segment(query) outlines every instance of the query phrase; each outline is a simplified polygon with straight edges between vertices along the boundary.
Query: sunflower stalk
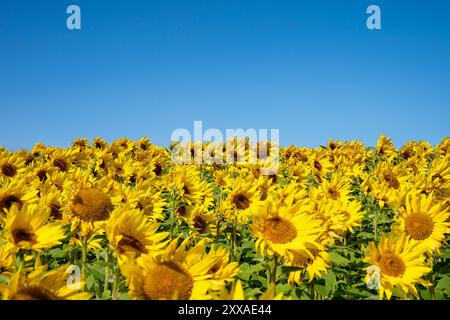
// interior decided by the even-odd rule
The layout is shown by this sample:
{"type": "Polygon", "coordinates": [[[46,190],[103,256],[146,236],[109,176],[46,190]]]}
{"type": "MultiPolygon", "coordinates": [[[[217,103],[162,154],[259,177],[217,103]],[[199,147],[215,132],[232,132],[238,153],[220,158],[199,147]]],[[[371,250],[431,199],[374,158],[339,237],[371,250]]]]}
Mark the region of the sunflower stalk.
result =
{"type": "Polygon", "coordinates": [[[113,282],[112,289],[112,300],[118,300],[119,279],[120,274],[118,265],[116,264],[115,263],[114,268],[113,282]]]}
{"type": "Polygon", "coordinates": [[[269,259],[268,278],[268,286],[269,288],[271,284],[276,284],[277,276],[278,258],[276,255],[274,255],[269,259]]]}
{"type": "Polygon", "coordinates": [[[237,261],[236,244],[236,234],[237,224],[237,220],[236,213],[234,217],[231,233],[232,231],[231,238],[231,262],[235,262],[237,261]]]}
{"type": "Polygon", "coordinates": [[[86,286],[86,282],[87,268],[87,250],[88,240],[86,236],[83,236],[81,237],[82,241],[82,268],[81,273],[83,281],[83,288],[81,289],[85,290],[86,286]]]}

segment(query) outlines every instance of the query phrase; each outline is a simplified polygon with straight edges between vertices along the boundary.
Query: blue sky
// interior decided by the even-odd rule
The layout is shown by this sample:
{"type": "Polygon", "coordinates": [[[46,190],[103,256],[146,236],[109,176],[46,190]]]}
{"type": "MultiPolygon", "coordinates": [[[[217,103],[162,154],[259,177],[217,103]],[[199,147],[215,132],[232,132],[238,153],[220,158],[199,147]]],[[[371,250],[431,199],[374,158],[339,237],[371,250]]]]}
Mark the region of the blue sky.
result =
{"type": "Polygon", "coordinates": [[[227,0],[93,1],[31,1],[12,0],[0,2],[0,144],[10,149],[29,148],[36,142],[67,147],[74,138],[101,136],[110,141],[124,136],[134,139],[147,135],[155,144],[168,145],[173,129],[181,128],[193,129],[193,120],[203,120],[203,128],[268,128],[279,128],[281,145],[316,146],[326,143],[329,138],[344,140],[357,139],[373,146],[381,132],[390,135],[398,147],[409,140],[427,140],[434,144],[449,134],[450,112],[450,1],[384,1],[380,0],[302,1],[227,0]],[[382,30],[371,31],[366,28],[366,8],[371,4],[380,5],[382,14],[382,30]],[[82,30],[69,31],[66,27],[66,9],[72,3],[81,7],[82,30]]]}

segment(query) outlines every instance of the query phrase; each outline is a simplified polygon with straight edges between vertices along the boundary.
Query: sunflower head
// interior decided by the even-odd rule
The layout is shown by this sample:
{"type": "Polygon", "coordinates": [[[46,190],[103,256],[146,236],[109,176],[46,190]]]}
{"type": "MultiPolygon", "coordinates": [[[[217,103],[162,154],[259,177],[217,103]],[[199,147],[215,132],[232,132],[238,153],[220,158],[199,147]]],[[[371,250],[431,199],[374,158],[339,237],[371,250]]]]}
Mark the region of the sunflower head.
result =
{"type": "MultiPolygon", "coordinates": [[[[417,295],[416,283],[426,283],[420,278],[425,274],[432,270],[425,265],[425,259],[424,252],[418,243],[410,240],[405,234],[394,229],[389,237],[383,235],[378,246],[374,243],[371,243],[366,251],[366,256],[363,261],[379,269],[380,275],[379,292],[381,299],[385,296],[390,299],[394,286],[404,292],[417,295]]],[[[365,279],[368,284],[370,280],[370,275],[368,274],[365,279]]]]}
{"type": "Polygon", "coordinates": [[[18,206],[13,206],[8,213],[6,224],[10,241],[18,248],[25,249],[35,249],[37,250],[52,247],[61,243],[61,241],[65,236],[65,232],[62,223],[56,222],[48,223],[48,219],[50,215],[50,208],[34,204],[26,205],[19,209],[18,206]]]}
{"type": "Polygon", "coordinates": [[[88,222],[93,222],[107,220],[113,207],[110,197],[106,193],[101,190],[94,188],[80,189],[73,199],[71,207],[71,212],[82,220],[88,222]]]}
{"type": "Polygon", "coordinates": [[[429,195],[419,194],[416,192],[411,192],[406,196],[405,203],[405,207],[400,208],[400,215],[396,218],[401,230],[407,234],[413,241],[419,242],[423,249],[430,253],[438,251],[441,246],[446,234],[450,233],[450,224],[448,220],[450,216],[448,209],[443,206],[441,202],[435,202],[434,193],[429,195]]]}
{"type": "Polygon", "coordinates": [[[305,245],[321,246],[316,241],[323,230],[321,226],[321,221],[303,210],[309,210],[300,201],[294,205],[282,205],[268,201],[258,212],[253,215],[253,220],[250,227],[257,240],[257,247],[260,253],[264,255],[265,249],[270,254],[276,254],[282,256],[293,250],[308,250],[305,245]]]}

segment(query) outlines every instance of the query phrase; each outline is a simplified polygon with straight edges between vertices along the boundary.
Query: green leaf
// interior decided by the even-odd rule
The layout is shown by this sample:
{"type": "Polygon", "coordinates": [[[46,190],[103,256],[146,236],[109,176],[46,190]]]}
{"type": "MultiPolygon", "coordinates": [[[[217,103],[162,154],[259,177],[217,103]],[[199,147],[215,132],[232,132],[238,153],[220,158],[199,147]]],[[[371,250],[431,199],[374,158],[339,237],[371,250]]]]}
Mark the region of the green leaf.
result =
{"type": "Polygon", "coordinates": [[[441,279],[440,279],[435,288],[436,291],[439,291],[443,293],[448,296],[450,296],[450,277],[445,277],[441,279]]]}
{"type": "Polygon", "coordinates": [[[450,259],[450,248],[446,248],[446,249],[442,251],[440,256],[444,258],[445,259],[450,259]]]}
{"type": "Polygon", "coordinates": [[[330,271],[327,272],[323,278],[324,278],[325,282],[325,289],[326,295],[328,295],[335,290],[336,284],[336,276],[334,272],[330,270],[330,271]]]}
{"type": "Polygon", "coordinates": [[[347,264],[351,261],[343,257],[335,252],[332,251],[328,253],[330,257],[333,262],[334,263],[338,265],[342,265],[347,264]]]}
{"type": "Polygon", "coordinates": [[[66,257],[66,253],[60,248],[56,248],[49,251],[48,254],[54,258],[62,258],[66,257]]]}
{"type": "Polygon", "coordinates": [[[261,290],[258,288],[248,288],[246,289],[245,289],[244,293],[245,297],[253,297],[257,295],[261,294],[261,290]]]}
{"type": "Polygon", "coordinates": [[[86,287],[88,291],[92,291],[91,290],[93,286],[93,282],[94,284],[95,279],[93,275],[89,275],[86,279],[86,287]]]}
{"type": "Polygon", "coordinates": [[[420,290],[420,296],[423,298],[421,299],[427,300],[431,300],[432,298],[431,293],[426,289],[422,289],[424,290],[420,290]]]}

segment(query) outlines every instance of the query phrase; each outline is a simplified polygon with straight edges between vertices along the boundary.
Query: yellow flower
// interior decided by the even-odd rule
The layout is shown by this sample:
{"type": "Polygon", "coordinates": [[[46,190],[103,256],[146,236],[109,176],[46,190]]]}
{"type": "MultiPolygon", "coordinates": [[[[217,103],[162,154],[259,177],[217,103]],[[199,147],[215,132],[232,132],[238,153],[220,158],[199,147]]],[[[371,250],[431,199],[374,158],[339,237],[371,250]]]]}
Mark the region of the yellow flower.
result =
{"type": "Polygon", "coordinates": [[[47,273],[47,266],[41,266],[27,275],[23,274],[20,270],[11,277],[8,287],[3,288],[2,297],[5,300],[89,300],[93,295],[92,293],[84,292],[80,292],[80,288],[82,288],[84,283],[82,280],[77,283],[68,281],[69,274],[70,270],[69,265],[64,265],[47,273]]]}
{"type": "Polygon", "coordinates": [[[430,253],[439,251],[446,234],[450,233],[450,224],[448,221],[450,214],[450,210],[443,208],[442,203],[434,203],[434,193],[427,196],[412,192],[407,195],[405,206],[401,208],[397,220],[400,226],[400,230],[404,232],[411,238],[413,242],[418,242],[423,249],[430,253]]]}
{"type": "Polygon", "coordinates": [[[166,202],[162,195],[162,191],[158,191],[158,189],[154,187],[152,181],[143,181],[137,183],[134,187],[116,183],[112,191],[113,196],[111,198],[113,205],[117,205],[126,203],[127,204],[134,208],[142,210],[144,214],[155,220],[162,220],[164,217],[163,212],[166,202]]]}
{"type": "Polygon", "coordinates": [[[231,221],[235,215],[240,223],[245,223],[248,221],[248,217],[256,210],[261,206],[262,202],[260,201],[261,195],[257,184],[255,179],[251,177],[246,177],[238,176],[232,183],[232,191],[228,193],[224,206],[228,209],[227,215],[231,221]]]}
{"type": "MultiPolygon", "coordinates": [[[[389,300],[392,295],[393,288],[396,287],[405,293],[409,293],[418,296],[415,284],[418,283],[425,285],[427,284],[421,277],[432,270],[426,266],[423,251],[418,244],[409,240],[405,234],[401,233],[395,233],[387,237],[383,235],[378,246],[373,242],[369,244],[368,250],[366,250],[366,256],[363,261],[378,268],[380,276],[378,285],[380,299],[386,296],[389,300]]],[[[367,284],[370,280],[370,273],[364,278],[367,284]]]]}
{"type": "Polygon", "coordinates": [[[106,229],[109,241],[117,251],[120,259],[122,255],[128,256],[131,258],[136,258],[142,254],[144,254],[162,249],[168,242],[164,240],[169,236],[168,232],[157,232],[161,224],[149,221],[142,211],[125,206],[120,206],[113,211],[107,223],[106,229]]]}
{"type": "Polygon", "coordinates": [[[318,190],[314,189],[312,191],[313,194],[318,192],[318,196],[325,198],[329,201],[338,200],[347,200],[349,195],[350,189],[350,180],[346,177],[335,174],[330,181],[324,179],[319,186],[318,190]]]}
{"type": "Polygon", "coordinates": [[[383,134],[379,137],[375,151],[378,155],[384,156],[388,158],[393,155],[397,152],[397,150],[393,145],[393,144],[392,140],[388,137],[383,134]]]}
{"type": "Polygon", "coordinates": [[[61,240],[65,238],[65,231],[62,223],[58,221],[57,222],[47,223],[51,213],[50,208],[39,205],[31,204],[30,205],[24,204],[20,210],[16,204],[8,212],[6,223],[6,228],[8,233],[9,241],[17,247],[21,249],[30,249],[39,250],[52,247],[61,244],[61,240]]]}
{"type": "Polygon", "coordinates": [[[213,211],[209,211],[204,205],[200,205],[192,207],[191,206],[185,207],[185,211],[181,210],[186,214],[180,216],[191,228],[195,229],[194,233],[203,234],[210,233],[213,235],[217,234],[215,219],[213,211]]]}
{"type": "Polygon", "coordinates": [[[304,207],[301,202],[290,206],[284,207],[278,206],[276,203],[268,202],[258,212],[253,215],[253,220],[250,228],[256,240],[257,251],[263,256],[266,249],[268,254],[272,255],[275,254],[283,256],[293,250],[302,250],[309,252],[307,246],[311,245],[317,248],[321,248],[320,244],[315,241],[323,230],[320,220],[311,215],[306,212],[309,208],[304,207]]]}
{"type": "Polygon", "coordinates": [[[6,242],[8,243],[3,243],[0,238],[0,275],[4,274],[8,274],[15,269],[15,252],[16,250],[13,244],[6,242]]]}
{"type": "Polygon", "coordinates": [[[201,204],[208,205],[212,203],[213,201],[212,189],[210,187],[207,182],[201,179],[198,172],[194,166],[189,166],[179,165],[175,166],[170,174],[173,180],[173,185],[177,191],[178,194],[186,204],[190,205],[194,204],[201,204]]]}
{"type": "Polygon", "coordinates": [[[14,204],[20,208],[26,203],[32,203],[37,201],[37,195],[39,191],[31,187],[27,186],[25,182],[17,180],[18,181],[12,181],[4,184],[0,190],[0,217],[4,216],[5,214],[14,204]]]}
{"type": "Polygon", "coordinates": [[[18,175],[19,171],[21,171],[24,165],[24,161],[14,153],[9,155],[0,153],[0,176],[1,176],[12,179],[18,175]]]}
{"type": "Polygon", "coordinates": [[[123,263],[121,267],[123,274],[127,277],[130,297],[139,299],[160,300],[169,300],[178,299],[182,300],[195,299],[207,299],[211,297],[209,292],[213,282],[217,284],[218,280],[212,280],[213,274],[207,273],[220,261],[220,255],[211,254],[209,256],[205,251],[206,239],[200,241],[193,247],[188,250],[186,248],[191,240],[188,238],[177,247],[178,239],[174,239],[165,250],[163,253],[154,255],[150,254],[141,255],[137,260],[129,260],[123,263]]]}
{"type": "Polygon", "coordinates": [[[355,201],[342,200],[340,201],[336,201],[325,203],[320,203],[325,206],[321,209],[324,213],[323,217],[324,223],[328,228],[330,230],[343,237],[346,231],[353,232],[354,228],[361,225],[364,213],[361,208],[363,208],[361,204],[355,201]]]}
{"type": "MultiPolygon", "coordinates": [[[[330,268],[331,264],[331,260],[327,252],[323,249],[318,249],[314,247],[310,247],[308,252],[301,250],[292,252],[293,254],[289,257],[286,266],[303,267],[308,272],[309,278],[309,282],[312,282],[316,276],[319,277],[330,268]]],[[[303,270],[297,270],[289,273],[288,281],[292,286],[295,282],[300,285],[302,281],[303,270]]]]}

